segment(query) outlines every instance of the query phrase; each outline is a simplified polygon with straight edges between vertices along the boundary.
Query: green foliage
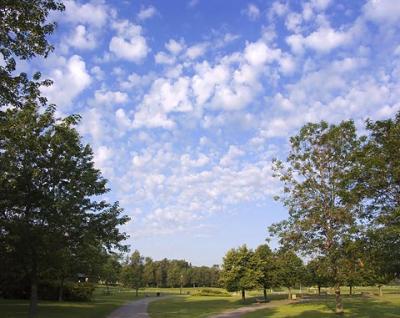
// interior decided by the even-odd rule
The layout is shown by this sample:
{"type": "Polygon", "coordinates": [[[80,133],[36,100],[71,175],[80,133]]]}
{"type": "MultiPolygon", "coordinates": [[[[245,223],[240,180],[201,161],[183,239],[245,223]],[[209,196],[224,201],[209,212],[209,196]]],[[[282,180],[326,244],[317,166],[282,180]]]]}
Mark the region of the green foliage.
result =
{"type": "Polygon", "coordinates": [[[190,294],[193,296],[218,296],[227,297],[231,297],[231,294],[228,293],[222,290],[216,289],[202,289],[190,294]]]}
{"type": "MultiPolygon", "coordinates": [[[[85,282],[81,283],[75,282],[66,282],[63,287],[64,295],[63,299],[67,301],[87,301],[91,300],[95,287],[94,283],[85,282]]],[[[39,285],[39,298],[43,300],[57,300],[59,286],[58,282],[54,281],[42,281],[39,285]]]]}
{"type": "Polygon", "coordinates": [[[116,284],[118,281],[122,267],[122,266],[119,259],[119,255],[112,254],[108,254],[107,253],[105,262],[103,264],[100,275],[100,279],[105,282],[106,285],[112,284],[116,284]]]}
{"type": "Polygon", "coordinates": [[[254,252],[248,249],[246,245],[244,245],[236,249],[232,249],[227,252],[223,260],[221,279],[225,287],[229,291],[242,291],[242,297],[245,298],[244,292],[257,286],[260,275],[257,265],[254,258],[254,252]]]}
{"type": "Polygon", "coordinates": [[[390,280],[390,277],[400,277],[400,226],[400,115],[399,111],[394,119],[390,119],[373,122],[367,120],[367,129],[370,134],[361,154],[360,159],[363,166],[359,191],[360,195],[364,200],[365,210],[366,216],[370,222],[365,244],[369,251],[369,263],[373,263],[377,277],[388,277],[383,280],[390,280]]]}
{"type": "MultiPolygon", "coordinates": [[[[355,126],[351,120],[335,125],[329,125],[325,122],[305,125],[297,136],[290,138],[291,150],[287,158],[287,162],[275,161],[274,165],[275,175],[284,183],[284,195],[281,199],[289,211],[289,219],[270,227],[270,233],[280,236],[282,244],[301,251],[305,254],[325,257],[329,265],[327,269],[335,284],[338,296],[340,296],[340,285],[345,282],[347,268],[342,263],[347,259],[344,250],[348,241],[353,241],[359,237],[360,229],[357,220],[360,214],[356,188],[360,166],[357,155],[361,150],[362,139],[357,138],[355,126]]],[[[340,297],[338,297],[338,312],[341,312],[340,297]]]]}
{"type": "Polygon", "coordinates": [[[40,73],[36,73],[30,81],[26,73],[15,74],[18,59],[23,60],[28,60],[36,56],[41,56],[46,57],[53,50],[53,46],[49,44],[46,37],[55,31],[55,23],[48,23],[47,19],[50,12],[64,10],[64,6],[60,1],[48,0],[37,0],[33,1],[27,0],[2,0],[0,6],[0,53],[5,64],[0,66],[0,108],[6,105],[21,106],[30,100],[39,100],[42,104],[46,100],[40,96],[39,86],[43,85],[47,86],[50,85],[50,81],[45,81],[39,82],[40,77],[40,73]]]}
{"type": "Polygon", "coordinates": [[[123,267],[121,273],[121,281],[124,285],[124,286],[132,288],[136,290],[136,294],[138,294],[138,289],[144,287],[144,262],[143,258],[140,254],[136,249],[132,254],[127,262],[123,267]]]}
{"type": "Polygon", "coordinates": [[[154,261],[150,258],[146,256],[144,267],[144,282],[146,287],[180,287],[182,282],[183,287],[219,287],[219,282],[220,270],[218,264],[211,267],[203,266],[194,266],[184,260],[172,260],[164,259],[160,261],[154,261]]]}
{"type": "Polygon", "coordinates": [[[332,281],[328,274],[329,272],[328,268],[329,264],[326,259],[322,257],[318,257],[308,262],[306,268],[306,283],[311,286],[316,285],[320,292],[320,287],[326,286],[330,286],[332,281]]]}
{"type": "Polygon", "coordinates": [[[36,303],[38,282],[51,272],[62,280],[78,271],[86,273],[91,271],[94,275],[99,258],[104,249],[118,248],[123,250],[127,248],[120,243],[127,236],[117,228],[127,222],[129,218],[121,215],[122,211],[117,202],[110,204],[103,200],[97,201],[95,197],[107,193],[106,181],[101,175],[100,171],[94,168],[93,153],[90,147],[81,143],[79,134],[74,127],[80,117],[72,116],[62,119],[55,119],[55,108],[51,106],[40,112],[36,104],[27,104],[22,108],[9,108],[4,112],[0,125],[0,247],[3,265],[0,280],[6,279],[10,272],[27,277],[31,285],[31,297],[36,303]]]}
{"type": "Polygon", "coordinates": [[[282,249],[277,252],[276,256],[276,260],[277,272],[276,274],[277,278],[276,285],[285,287],[289,289],[289,298],[291,295],[291,288],[292,288],[301,283],[304,282],[305,273],[305,269],[302,261],[293,251],[289,250],[282,249]]]}
{"type": "Polygon", "coordinates": [[[278,278],[277,267],[277,261],[275,255],[271,250],[267,244],[258,246],[254,253],[254,260],[256,268],[259,272],[258,281],[258,285],[264,289],[268,289],[273,287],[277,285],[278,278]]]}

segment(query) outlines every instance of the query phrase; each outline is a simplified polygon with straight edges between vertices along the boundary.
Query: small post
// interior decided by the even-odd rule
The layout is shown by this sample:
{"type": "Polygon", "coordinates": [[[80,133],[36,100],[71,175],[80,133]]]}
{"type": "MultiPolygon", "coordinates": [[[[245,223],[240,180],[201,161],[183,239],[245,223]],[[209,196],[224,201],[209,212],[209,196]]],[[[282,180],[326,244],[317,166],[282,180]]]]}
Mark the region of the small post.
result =
{"type": "Polygon", "coordinates": [[[180,279],[180,295],[182,295],[183,280],[183,274],[181,274],[180,279]]]}

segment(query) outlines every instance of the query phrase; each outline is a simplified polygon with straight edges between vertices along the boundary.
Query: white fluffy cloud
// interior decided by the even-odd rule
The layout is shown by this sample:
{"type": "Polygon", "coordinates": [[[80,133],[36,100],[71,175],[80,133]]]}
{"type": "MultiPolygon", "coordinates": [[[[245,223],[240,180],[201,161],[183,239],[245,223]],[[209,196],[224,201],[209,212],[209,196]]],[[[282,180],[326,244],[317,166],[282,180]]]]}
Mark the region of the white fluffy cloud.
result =
{"type": "Polygon", "coordinates": [[[201,56],[204,55],[208,46],[208,44],[206,43],[201,43],[197,44],[187,48],[186,55],[188,58],[193,60],[196,59],[201,56]]]}
{"type": "Polygon", "coordinates": [[[155,7],[153,6],[149,6],[147,7],[142,7],[137,16],[138,19],[142,21],[152,18],[153,16],[157,14],[157,11],[155,7]]]}
{"type": "Polygon", "coordinates": [[[118,91],[114,91],[96,90],[94,95],[94,99],[92,100],[92,104],[100,106],[101,105],[113,105],[126,103],[128,100],[128,96],[126,93],[118,91]]]}
{"type": "MultiPolygon", "coordinates": [[[[283,74],[289,74],[296,68],[290,54],[284,53],[279,49],[269,47],[266,43],[261,41],[247,43],[243,53],[238,52],[222,57],[213,65],[206,61],[193,64],[193,73],[191,77],[180,75],[181,69],[168,79],[160,78],[153,83],[150,91],[144,97],[135,114],[135,127],[161,127],[170,129],[177,126],[170,114],[194,112],[193,116],[199,116],[205,108],[229,111],[236,111],[244,108],[252,102],[262,87],[258,81],[268,65],[275,63],[279,66],[279,71],[283,74]]],[[[164,53],[156,55],[157,63],[174,64],[175,58],[164,53]]]]}
{"type": "Polygon", "coordinates": [[[64,2],[66,8],[64,13],[61,17],[65,20],[69,22],[80,24],[88,24],[94,27],[100,28],[104,26],[107,21],[108,15],[107,13],[109,10],[106,5],[105,5],[100,2],[89,2],[82,4],[77,1],[72,0],[68,0],[64,2]]]}
{"type": "Polygon", "coordinates": [[[89,32],[84,25],[80,25],[76,26],[72,34],[68,37],[67,42],[70,46],[75,47],[79,49],[92,49],[96,47],[96,39],[94,33],[89,32]]]}
{"type": "Polygon", "coordinates": [[[146,40],[142,34],[142,28],[138,25],[133,24],[125,20],[124,21],[116,22],[114,23],[114,27],[117,31],[117,35],[113,36],[109,44],[109,49],[116,57],[137,63],[140,63],[147,55],[151,51],[147,44],[146,40]]]}
{"type": "Polygon", "coordinates": [[[249,19],[254,21],[255,20],[259,18],[261,13],[260,10],[255,4],[251,3],[250,3],[244,11],[244,12],[248,17],[249,19]]]}
{"type": "Polygon", "coordinates": [[[44,94],[49,98],[50,102],[62,107],[70,106],[73,100],[91,84],[91,77],[86,68],[86,64],[82,58],[77,55],[72,55],[69,59],[63,58],[58,59],[56,67],[49,73],[48,77],[53,80],[53,85],[49,87],[43,87],[42,89],[44,94]]]}
{"type": "Polygon", "coordinates": [[[304,36],[300,34],[294,34],[287,37],[286,41],[290,46],[293,52],[298,54],[303,52],[305,48],[311,49],[321,53],[327,53],[341,46],[351,43],[352,38],[352,34],[349,32],[337,31],[330,27],[322,27],[307,36],[304,36]]]}
{"type": "Polygon", "coordinates": [[[184,49],[185,45],[184,43],[176,41],[177,40],[171,39],[165,44],[165,47],[171,54],[176,55],[178,54],[184,49]]]}
{"type": "Polygon", "coordinates": [[[369,0],[364,7],[364,13],[367,19],[374,21],[378,23],[386,24],[390,24],[399,23],[400,19],[400,1],[394,0],[369,0]]]}

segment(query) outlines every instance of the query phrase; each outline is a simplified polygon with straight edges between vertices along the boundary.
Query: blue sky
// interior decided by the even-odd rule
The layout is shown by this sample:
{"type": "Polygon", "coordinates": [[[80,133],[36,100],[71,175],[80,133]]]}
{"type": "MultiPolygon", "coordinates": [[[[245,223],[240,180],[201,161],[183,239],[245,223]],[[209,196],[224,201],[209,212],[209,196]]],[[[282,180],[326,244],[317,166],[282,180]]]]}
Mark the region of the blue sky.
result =
{"type": "Polygon", "coordinates": [[[162,1],[85,1],[72,0],[66,2],[66,11],[50,17],[58,22],[58,29],[51,39],[57,49],[45,60],[37,59],[20,67],[27,70],[41,69],[45,76],[54,80],[54,85],[42,92],[57,105],[59,114],[81,113],[83,119],[78,129],[94,150],[96,163],[110,183],[109,200],[118,200],[133,220],[123,228],[132,236],[128,242],[143,254],[155,258],[184,258],[197,265],[219,263],[227,249],[246,243],[253,248],[265,241],[268,225],[286,217],[286,210],[271,198],[280,191],[280,184],[272,177],[271,162],[273,157],[284,158],[288,151],[288,138],[307,122],[325,120],[333,123],[352,118],[360,128],[366,118],[378,119],[393,116],[400,108],[400,1],[390,0],[346,1],[321,0],[299,1],[224,1],[220,0],[162,1]]]}

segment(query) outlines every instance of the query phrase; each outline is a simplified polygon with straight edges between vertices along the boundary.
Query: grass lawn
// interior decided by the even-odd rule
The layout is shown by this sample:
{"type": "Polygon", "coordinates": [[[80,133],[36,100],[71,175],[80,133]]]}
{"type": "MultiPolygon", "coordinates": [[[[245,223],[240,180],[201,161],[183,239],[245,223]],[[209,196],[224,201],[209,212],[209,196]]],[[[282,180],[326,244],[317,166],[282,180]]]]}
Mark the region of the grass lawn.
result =
{"type": "MultiPolygon", "coordinates": [[[[345,317],[372,318],[400,318],[400,294],[387,294],[382,297],[372,296],[374,297],[352,296],[344,297],[345,317]]],[[[286,317],[307,318],[338,317],[334,312],[335,307],[334,298],[331,296],[325,300],[313,300],[308,303],[300,303],[283,306],[276,308],[260,310],[243,316],[243,318],[262,318],[266,317],[271,318],[282,318],[286,317]]]]}
{"type": "MultiPolygon", "coordinates": [[[[97,288],[92,301],[88,302],[64,302],[44,301],[39,302],[38,313],[38,318],[105,318],[111,311],[129,301],[144,297],[144,293],[140,293],[139,297],[135,297],[135,292],[127,289],[122,289],[120,290],[113,288],[111,295],[104,295],[105,288],[97,288]]],[[[27,316],[28,306],[28,301],[24,300],[6,300],[0,299],[0,318],[24,318],[27,316]]]]}
{"type": "Polygon", "coordinates": [[[184,318],[188,317],[193,318],[207,317],[212,314],[220,312],[227,309],[238,307],[243,305],[239,297],[227,297],[205,296],[177,296],[172,298],[158,300],[154,302],[150,303],[148,311],[151,318],[184,318]]]}
{"type": "MultiPolygon", "coordinates": [[[[148,311],[151,318],[204,318],[214,314],[222,312],[226,310],[238,308],[244,305],[248,305],[255,302],[255,297],[249,297],[244,304],[239,296],[226,297],[214,296],[178,296],[170,298],[162,299],[150,303],[148,311]]],[[[287,295],[273,295],[271,299],[285,299],[287,295]]]]}

